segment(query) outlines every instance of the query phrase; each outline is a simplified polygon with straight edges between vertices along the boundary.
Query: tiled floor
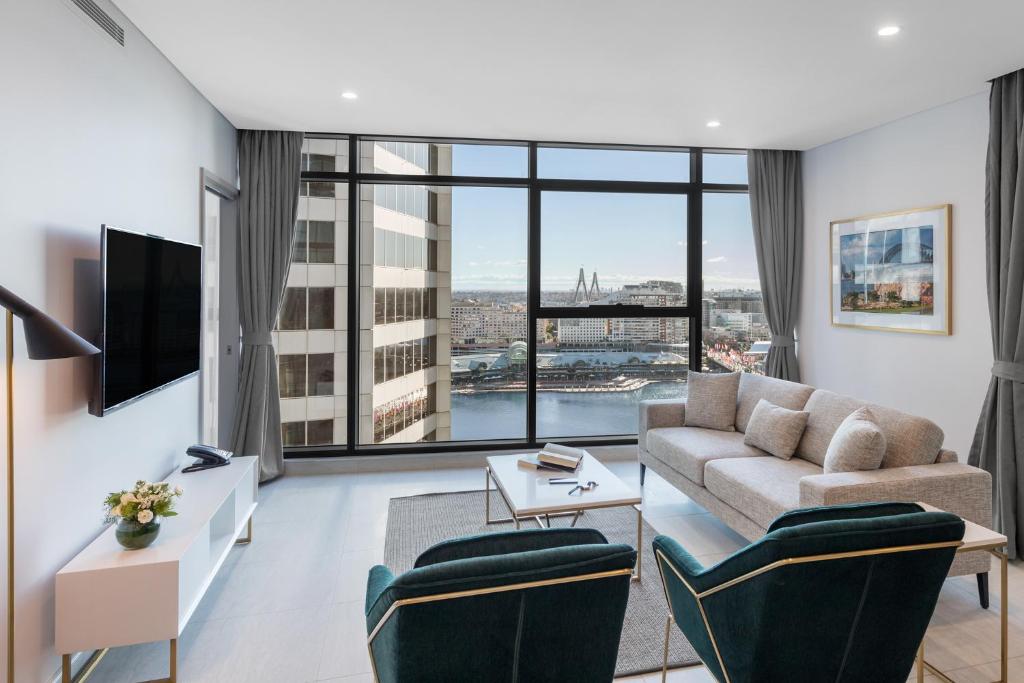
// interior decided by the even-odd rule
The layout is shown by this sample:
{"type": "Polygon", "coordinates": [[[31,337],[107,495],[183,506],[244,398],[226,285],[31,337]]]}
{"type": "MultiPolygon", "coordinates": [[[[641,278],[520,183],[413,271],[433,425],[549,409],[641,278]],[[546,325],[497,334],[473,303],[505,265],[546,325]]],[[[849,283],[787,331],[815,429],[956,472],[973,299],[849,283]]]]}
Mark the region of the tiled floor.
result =
{"type": "MultiPolygon", "coordinates": [[[[393,497],[432,492],[480,489],[482,480],[480,468],[333,475],[291,476],[262,487],[252,545],[236,547],[179,642],[179,680],[185,683],[292,683],[322,681],[361,683],[372,681],[365,641],[363,598],[367,569],[382,560],[388,501],[393,497]]],[[[979,610],[973,576],[947,580],[926,644],[929,660],[961,682],[988,681],[998,678],[998,567],[993,567],[991,611],[979,610]]],[[[714,563],[746,543],[742,538],[651,472],[644,489],[646,518],[657,531],[679,538],[704,564],[714,563]]],[[[116,649],[102,661],[92,680],[116,683],[153,679],[166,675],[166,643],[116,649]]],[[[1011,566],[1010,681],[1024,680],[1024,565],[1011,566]]],[[[705,683],[713,680],[701,666],[672,672],[668,679],[675,683],[705,683]]],[[[609,466],[627,481],[638,485],[638,466],[631,462],[612,462],[609,466]]],[[[660,681],[660,673],[621,680],[648,683],[660,681]]]]}

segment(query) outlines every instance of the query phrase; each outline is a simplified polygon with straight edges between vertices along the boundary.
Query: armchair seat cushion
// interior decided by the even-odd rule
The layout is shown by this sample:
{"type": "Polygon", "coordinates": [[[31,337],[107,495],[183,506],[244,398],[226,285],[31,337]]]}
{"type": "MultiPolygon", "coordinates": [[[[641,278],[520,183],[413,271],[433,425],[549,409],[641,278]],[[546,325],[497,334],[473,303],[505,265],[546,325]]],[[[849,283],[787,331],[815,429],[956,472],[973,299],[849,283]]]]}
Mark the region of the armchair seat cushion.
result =
{"type": "Polygon", "coordinates": [[[668,427],[649,430],[647,435],[646,448],[650,453],[676,470],[698,485],[705,485],[705,465],[714,460],[729,458],[748,458],[767,455],[763,450],[744,444],[744,434],[735,431],[731,432],[693,427],[668,427]]]}
{"type": "Polygon", "coordinates": [[[708,490],[725,503],[744,514],[766,530],[775,518],[800,506],[800,481],[803,477],[823,473],[822,467],[797,458],[786,460],[773,457],[718,460],[708,463],[705,469],[705,485],[708,490]]]}

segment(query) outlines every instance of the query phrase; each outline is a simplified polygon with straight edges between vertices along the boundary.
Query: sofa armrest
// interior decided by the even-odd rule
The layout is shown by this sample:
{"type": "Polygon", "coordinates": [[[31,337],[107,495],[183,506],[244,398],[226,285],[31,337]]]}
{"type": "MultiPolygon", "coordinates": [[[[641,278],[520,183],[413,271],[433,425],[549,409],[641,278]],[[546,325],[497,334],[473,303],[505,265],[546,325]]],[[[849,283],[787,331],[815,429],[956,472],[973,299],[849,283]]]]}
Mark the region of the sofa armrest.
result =
{"type": "Polygon", "coordinates": [[[638,443],[641,448],[646,449],[646,440],[647,430],[666,427],[683,427],[684,422],[686,399],[654,399],[639,402],[638,443]]]}
{"type": "Polygon", "coordinates": [[[991,478],[988,472],[962,463],[950,462],[935,464],[805,476],[799,482],[801,507],[810,507],[860,502],[891,501],[924,502],[989,528],[992,521],[992,491],[991,478]]]}

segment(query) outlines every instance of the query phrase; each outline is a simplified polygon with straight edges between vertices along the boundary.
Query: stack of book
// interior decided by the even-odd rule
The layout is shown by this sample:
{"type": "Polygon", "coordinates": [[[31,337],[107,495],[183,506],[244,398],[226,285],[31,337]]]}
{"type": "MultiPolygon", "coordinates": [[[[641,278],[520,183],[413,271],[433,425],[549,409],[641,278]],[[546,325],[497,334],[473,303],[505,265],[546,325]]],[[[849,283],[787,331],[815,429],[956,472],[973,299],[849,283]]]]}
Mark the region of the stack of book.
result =
{"type": "Polygon", "coordinates": [[[549,443],[535,456],[525,456],[519,459],[518,464],[520,468],[554,472],[575,472],[579,467],[586,452],[585,450],[549,443]]]}

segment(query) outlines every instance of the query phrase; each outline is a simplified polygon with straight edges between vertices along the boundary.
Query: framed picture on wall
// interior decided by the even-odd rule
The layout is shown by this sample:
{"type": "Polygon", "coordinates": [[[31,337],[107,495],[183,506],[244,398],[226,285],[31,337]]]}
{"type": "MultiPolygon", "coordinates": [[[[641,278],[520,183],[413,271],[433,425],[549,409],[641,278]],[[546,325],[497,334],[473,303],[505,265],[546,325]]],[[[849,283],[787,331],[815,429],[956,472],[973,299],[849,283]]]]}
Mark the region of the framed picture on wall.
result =
{"type": "Polygon", "coordinates": [[[952,241],[952,204],[940,205],[834,221],[830,223],[830,289],[831,317],[833,326],[945,335],[952,333],[952,241]]]}

